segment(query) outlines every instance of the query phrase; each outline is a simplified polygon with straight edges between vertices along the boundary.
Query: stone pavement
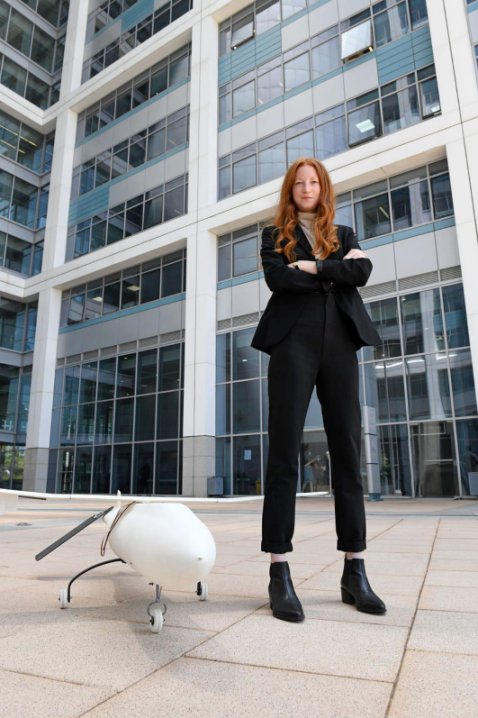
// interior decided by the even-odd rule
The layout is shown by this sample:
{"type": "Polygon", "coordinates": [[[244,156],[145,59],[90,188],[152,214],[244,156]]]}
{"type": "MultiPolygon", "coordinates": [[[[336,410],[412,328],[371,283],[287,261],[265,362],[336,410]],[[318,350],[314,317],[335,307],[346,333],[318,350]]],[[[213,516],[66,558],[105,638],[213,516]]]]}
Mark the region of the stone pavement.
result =
{"type": "Polygon", "coordinates": [[[197,504],[191,507],[210,528],[218,546],[217,562],[209,581],[209,601],[199,602],[193,591],[163,590],[168,609],[163,630],[157,635],[150,631],[145,610],[154,590],[127,566],[112,564],[86,575],[73,585],[73,601],[65,611],[58,608],[57,595],[75,573],[100,560],[99,547],[105,528],[99,521],[38,563],[33,555],[99,508],[22,500],[18,512],[0,517],[0,718],[70,718],[113,718],[202,716],[229,717],[259,715],[265,718],[304,715],[316,718],[477,718],[478,710],[478,501],[388,499],[380,503],[367,503],[369,544],[366,563],[371,584],[389,606],[384,618],[362,614],[340,601],[339,582],[343,558],[336,550],[332,500],[324,497],[298,500],[295,548],[290,560],[295,585],[307,615],[304,624],[290,624],[272,618],[267,601],[267,557],[259,552],[261,502],[224,505],[197,504]]]}

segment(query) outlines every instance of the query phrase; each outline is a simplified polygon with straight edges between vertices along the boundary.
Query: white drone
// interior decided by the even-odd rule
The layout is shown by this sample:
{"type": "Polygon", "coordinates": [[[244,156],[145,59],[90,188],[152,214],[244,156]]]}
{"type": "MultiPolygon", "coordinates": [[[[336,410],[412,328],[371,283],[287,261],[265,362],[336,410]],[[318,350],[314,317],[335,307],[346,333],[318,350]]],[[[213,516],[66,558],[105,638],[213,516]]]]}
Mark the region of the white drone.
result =
{"type": "MultiPolygon", "coordinates": [[[[36,561],[40,560],[101,517],[108,527],[100,549],[103,556],[108,542],[118,558],[106,560],[88,567],[71,579],[67,587],[61,590],[58,597],[60,608],[66,608],[71,600],[71,586],[78,578],[94,568],[113,562],[121,562],[129,565],[155,586],[155,598],[147,607],[151,630],[157,634],[163,626],[166,606],[160,602],[162,585],[184,588],[196,585],[196,593],[202,602],[208,598],[208,587],[205,580],[212,569],[216,558],[216,548],[214,538],[207,527],[182,501],[204,503],[227,503],[261,499],[261,496],[230,498],[207,498],[126,496],[94,495],[57,494],[0,489],[0,515],[15,510],[19,498],[65,500],[115,502],[112,506],[90,517],[37,554],[36,561]]],[[[327,492],[311,492],[300,496],[324,496],[327,492]]]]}

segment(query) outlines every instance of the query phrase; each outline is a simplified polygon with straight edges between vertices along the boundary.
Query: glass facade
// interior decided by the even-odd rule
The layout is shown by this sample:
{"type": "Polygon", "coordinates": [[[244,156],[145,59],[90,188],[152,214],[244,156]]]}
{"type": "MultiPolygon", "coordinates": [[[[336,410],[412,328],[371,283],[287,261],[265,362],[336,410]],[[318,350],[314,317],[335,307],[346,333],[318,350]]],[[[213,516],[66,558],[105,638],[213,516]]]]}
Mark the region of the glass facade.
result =
{"type": "Polygon", "coordinates": [[[4,298],[0,297],[0,347],[13,350],[18,352],[29,351],[33,351],[34,346],[37,314],[37,303],[25,304],[4,298]]]}
{"type": "Polygon", "coordinates": [[[32,22],[20,12],[2,1],[2,22],[0,26],[0,39],[4,40],[7,44],[51,74],[62,68],[64,45],[64,32],[61,38],[53,29],[51,35],[32,22]]]}
{"type": "MultiPolygon", "coordinates": [[[[229,18],[221,24],[219,51],[221,56],[235,50],[241,45],[246,43],[299,12],[315,4],[306,0],[259,0],[229,18]]],[[[391,2],[382,0],[373,4],[371,8],[366,9],[342,22],[340,27],[341,31],[368,20],[373,20],[374,32],[377,46],[396,38],[408,31],[410,27],[415,28],[427,21],[428,17],[425,0],[395,0],[391,2]]]]}
{"type": "MultiPolygon", "coordinates": [[[[377,48],[402,37],[427,21],[426,5],[403,1],[395,3],[377,2],[372,8],[324,30],[276,57],[233,80],[219,87],[219,124],[223,123],[253,109],[262,107],[267,103],[306,83],[312,82],[338,70],[344,63],[341,50],[343,33],[358,23],[369,22],[372,34],[370,49],[377,48]]],[[[223,55],[264,32],[280,22],[281,16],[279,0],[264,3],[257,3],[241,13],[239,21],[234,16],[220,26],[220,51],[223,55]]],[[[396,99],[396,104],[405,100],[400,94],[396,99]]],[[[411,96],[408,103],[418,105],[411,96]]]]}
{"type": "Polygon", "coordinates": [[[158,121],[127,139],[103,151],[99,154],[75,168],[73,172],[72,193],[72,199],[88,192],[112,180],[123,176],[148,162],[161,159],[167,153],[187,148],[189,136],[189,105],[158,121]]]}
{"type": "Polygon", "coordinates": [[[54,141],[54,132],[45,136],[4,112],[0,110],[0,156],[18,163],[38,174],[42,174],[51,170],[51,166],[54,141]]]}
{"type": "Polygon", "coordinates": [[[0,364],[0,431],[3,437],[10,433],[10,439],[12,443],[16,443],[17,435],[23,438],[23,443],[26,434],[28,414],[31,383],[31,367],[21,368],[4,364],[0,364]]]}
{"type": "Polygon", "coordinates": [[[43,241],[39,241],[34,244],[7,233],[0,231],[0,267],[28,276],[38,274],[41,270],[43,254],[43,241]]]}
{"type": "Polygon", "coordinates": [[[0,83],[26,99],[42,109],[46,109],[59,100],[60,83],[59,79],[49,83],[39,77],[30,70],[27,70],[0,52],[0,83]]]}
{"type": "Polygon", "coordinates": [[[44,110],[58,100],[60,79],[64,53],[65,35],[64,25],[68,16],[68,2],[59,2],[51,0],[23,0],[23,4],[13,6],[3,1],[0,4],[0,45],[5,44],[5,51],[0,54],[0,82],[7,87],[44,110]],[[31,13],[22,10],[26,5],[40,16],[38,23],[30,19],[31,13]]]}
{"type": "Polygon", "coordinates": [[[163,256],[151,261],[82,285],[63,292],[60,325],[62,327],[108,316],[116,312],[183,293],[186,288],[186,254],[185,249],[163,256]]]}
{"type": "Polygon", "coordinates": [[[140,494],[181,494],[181,481],[183,378],[183,350],[181,342],[168,345],[57,368],[52,426],[50,468],[55,474],[57,492],[100,493],[117,492],[140,494]]]}
{"type": "Polygon", "coordinates": [[[77,144],[81,143],[84,139],[140,106],[153,98],[158,98],[161,93],[172,89],[189,78],[191,46],[188,44],[169,56],[129,82],[123,85],[115,91],[89,107],[79,115],[77,130],[77,144]]]}
{"type": "MultiPolygon", "coordinates": [[[[478,456],[478,417],[462,285],[455,283],[371,302],[365,305],[384,341],[381,346],[364,348],[360,353],[360,403],[376,408],[381,482],[381,493],[408,496],[450,496],[470,494],[470,472],[477,471],[474,456],[478,456]]],[[[225,478],[225,493],[244,494],[261,493],[267,452],[267,374],[268,356],[251,348],[250,344],[255,327],[217,334],[217,380],[216,395],[217,475],[225,478]]],[[[314,394],[309,408],[302,442],[299,486],[301,490],[329,490],[329,464],[320,406],[314,394]]],[[[362,466],[362,481],[367,486],[366,467],[362,466]]]]}
{"type": "MultiPolygon", "coordinates": [[[[341,195],[337,199],[337,222],[354,227],[359,238],[363,241],[425,224],[434,221],[453,216],[453,203],[447,161],[443,160],[433,164],[413,170],[341,195]]],[[[368,246],[366,241],[363,246],[368,246]]]]}
{"type": "Polygon", "coordinates": [[[32,184],[5,171],[0,170],[0,217],[11,220],[31,229],[39,229],[45,226],[48,201],[49,186],[45,185],[41,187],[32,184]]]}
{"type": "Polygon", "coordinates": [[[139,45],[169,25],[192,8],[192,0],[168,0],[165,4],[142,20],[136,25],[121,33],[119,37],[100,50],[94,53],[92,57],[83,64],[83,82],[94,76],[139,45]]]}
{"type": "Polygon", "coordinates": [[[24,4],[28,6],[45,20],[55,27],[60,27],[65,24],[68,18],[69,0],[21,0],[24,4]]]}
{"type": "Polygon", "coordinates": [[[118,18],[127,10],[138,2],[138,0],[106,0],[89,15],[88,19],[87,40],[91,38],[96,33],[103,29],[104,27],[118,18]]]}
{"type": "Polygon", "coordinates": [[[220,199],[283,175],[287,166],[301,156],[313,156],[323,160],[357,145],[373,140],[385,134],[399,130],[440,112],[440,107],[434,66],[430,65],[372,91],[298,122],[219,158],[218,163],[218,195],[220,199]]]}
{"type": "Polygon", "coordinates": [[[71,226],[68,231],[68,239],[67,260],[96,250],[146,229],[187,213],[187,197],[188,179],[187,175],[182,175],[166,183],[153,188],[89,218],[71,226]]]}

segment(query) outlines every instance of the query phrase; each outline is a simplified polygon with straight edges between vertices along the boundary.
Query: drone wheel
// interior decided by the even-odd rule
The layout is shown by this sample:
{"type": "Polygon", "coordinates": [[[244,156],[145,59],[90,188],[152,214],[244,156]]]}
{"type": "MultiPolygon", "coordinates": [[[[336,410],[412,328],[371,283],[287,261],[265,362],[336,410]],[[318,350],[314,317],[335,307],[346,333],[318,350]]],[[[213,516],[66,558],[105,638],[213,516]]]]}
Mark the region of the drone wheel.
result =
{"type": "Polygon", "coordinates": [[[159,633],[162,629],[164,621],[164,617],[161,609],[157,608],[151,611],[150,624],[150,628],[153,633],[159,633]]]}
{"type": "Polygon", "coordinates": [[[198,585],[197,595],[199,596],[199,600],[202,601],[206,601],[208,597],[208,585],[207,583],[199,582],[198,585]]]}
{"type": "Polygon", "coordinates": [[[69,604],[68,597],[68,593],[67,589],[61,589],[58,597],[59,605],[60,609],[65,609],[68,605],[69,604]]]}

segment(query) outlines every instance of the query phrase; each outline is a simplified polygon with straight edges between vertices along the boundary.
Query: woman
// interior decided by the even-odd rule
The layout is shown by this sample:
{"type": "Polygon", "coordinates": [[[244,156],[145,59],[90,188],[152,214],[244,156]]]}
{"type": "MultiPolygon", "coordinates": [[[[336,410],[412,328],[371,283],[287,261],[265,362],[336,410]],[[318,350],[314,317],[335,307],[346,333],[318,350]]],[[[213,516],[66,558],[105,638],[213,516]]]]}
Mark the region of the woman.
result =
{"type": "Polygon", "coordinates": [[[269,452],[262,523],[263,531],[261,550],[271,554],[269,594],[273,615],[279,619],[296,622],[304,620],[304,613],[292,583],[286,553],[292,551],[299,450],[306,415],[314,385],[321,405],[331,462],[338,549],[345,552],[344,569],[341,581],[342,600],[366,613],[383,614],[386,606],[371,589],[365,573],[363,553],[366,547],[365,513],[360,473],[361,420],[358,392],[358,368],[356,352],[361,346],[377,344],[381,341],[355,287],[366,285],[373,265],[360,248],[352,228],[333,224],[335,212],[335,195],[327,169],[314,158],[302,158],[291,164],[284,178],[274,224],[263,229],[261,257],[266,282],[272,293],[251,345],[270,354],[268,377],[269,407],[269,452]]]}

